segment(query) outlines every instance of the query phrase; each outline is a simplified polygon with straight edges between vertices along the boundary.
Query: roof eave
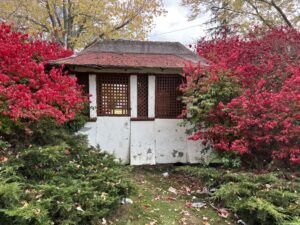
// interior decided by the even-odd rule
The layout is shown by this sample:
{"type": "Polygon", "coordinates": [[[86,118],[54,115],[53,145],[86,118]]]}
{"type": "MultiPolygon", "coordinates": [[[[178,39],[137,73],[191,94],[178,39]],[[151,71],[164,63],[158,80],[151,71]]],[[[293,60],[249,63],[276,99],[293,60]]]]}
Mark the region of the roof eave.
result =
{"type": "MultiPolygon", "coordinates": [[[[99,73],[116,73],[114,72],[137,74],[154,74],[152,75],[159,74],[182,74],[183,72],[183,67],[142,67],[122,66],[114,66],[108,65],[110,66],[98,65],[87,65],[89,64],[82,65],[68,64],[64,64],[65,69],[67,69],[70,73],[83,72],[94,73],[92,72],[99,73]]],[[[61,65],[57,65],[55,66],[59,66],[61,65]]],[[[54,66],[56,65],[51,65],[54,66]]]]}

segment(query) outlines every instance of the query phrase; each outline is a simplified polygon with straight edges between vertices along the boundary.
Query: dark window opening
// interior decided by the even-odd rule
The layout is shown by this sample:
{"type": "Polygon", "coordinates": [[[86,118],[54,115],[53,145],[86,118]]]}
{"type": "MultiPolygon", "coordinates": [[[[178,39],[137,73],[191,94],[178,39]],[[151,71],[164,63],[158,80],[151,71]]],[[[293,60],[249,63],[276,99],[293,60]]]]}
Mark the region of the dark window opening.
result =
{"type": "Polygon", "coordinates": [[[98,75],[97,78],[97,114],[101,116],[105,115],[126,116],[130,115],[129,92],[129,75],[117,75],[111,74],[109,75],[98,75]]]}
{"type": "MultiPolygon", "coordinates": [[[[89,94],[89,75],[87,74],[76,74],[77,82],[77,83],[82,86],[83,93],[87,95],[89,94]]],[[[82,114],[88,117],[90,117],[90,107],[88,103],[86,107],[82,112],[82,114]]]]}
{"type": "Polygon", "coordinates": [[[78,84],[83,86],[83,92],[87,94],[89,94],[89,75],[87,74],[76,74],[77,82],[78,84]]]}
{"type": "Polygon", "coordinates": [[[156,76],[156,87],[155,106],[156,104],[155,110],[155,114],[157,118],[177,118],[181,113],[183,106],[183,105],[180,99],[179,99],[182,94],[179,89],[180,84],[182,83],[182,79],[180,75],[158,75],[160,76],[156,76]]]}

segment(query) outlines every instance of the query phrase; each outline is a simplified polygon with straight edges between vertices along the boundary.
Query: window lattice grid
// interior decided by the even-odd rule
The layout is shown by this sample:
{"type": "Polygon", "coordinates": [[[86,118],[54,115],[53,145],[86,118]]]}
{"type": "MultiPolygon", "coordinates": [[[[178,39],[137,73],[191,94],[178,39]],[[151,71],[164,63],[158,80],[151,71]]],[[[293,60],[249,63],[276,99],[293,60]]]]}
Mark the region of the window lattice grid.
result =
{"type": "Polygon", "coordinates": [[[155,113],[157,118],[177,118],[181,113],[183,107],[182,103],[179,98],[182,94],[179,89],[179,87],[182,82],[182,78],[178,75],[164,75],[162,76],[157,76],[156,79],[156,90],[155,113]]]}
{"type": "Polygon", "coordinates": [[[98,107],[97,111],[98,115],[117,115],[121,116],[130,114],[129,101],[129,76],[123,75],[99,75],[97,79],[97,101],[98,107]]]}
{"type": "Polygon", "coordinates": [[[138,83],[137,92],[138,99],[137,108],[137,114],[138,118],[147,118],[148,116],[148,76],[139,75],[137,79],[137,85],[138,83]]]}

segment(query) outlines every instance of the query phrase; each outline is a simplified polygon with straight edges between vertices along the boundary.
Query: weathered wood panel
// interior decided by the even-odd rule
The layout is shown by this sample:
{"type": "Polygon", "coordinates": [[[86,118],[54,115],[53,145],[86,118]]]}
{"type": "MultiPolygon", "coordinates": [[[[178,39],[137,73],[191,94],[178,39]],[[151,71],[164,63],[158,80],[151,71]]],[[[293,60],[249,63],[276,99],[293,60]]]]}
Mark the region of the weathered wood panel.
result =
{"type": "Polygon", "coordinates": [[[165,163],[175,163],[179,162],[186,163],[187,161],[187,143],[186,139],[185,130],[183,127],[178,126],[179,119],[155,119],[155,139],[156,143],[155,147],[156,151],[156,164],[165,163]]]}
{"type": "Polygon", "coordinates": [[[97,142],[102,150],[106,151],[114,155],[125,163],[129,163],[130,153],[129,154],[130,144],[130,117],[98,117],[96,122],[97,126],[97,142]]]}
{"type": "Polygon", "coordinates": [[[131,154],[130,160],[130,164],[133,165],[143,165],[147,164],[150,165],[155,164],[155,147],[154,126],[154,122],[152,121],[131,121],[131,135],[130,156],[131,154]]]}

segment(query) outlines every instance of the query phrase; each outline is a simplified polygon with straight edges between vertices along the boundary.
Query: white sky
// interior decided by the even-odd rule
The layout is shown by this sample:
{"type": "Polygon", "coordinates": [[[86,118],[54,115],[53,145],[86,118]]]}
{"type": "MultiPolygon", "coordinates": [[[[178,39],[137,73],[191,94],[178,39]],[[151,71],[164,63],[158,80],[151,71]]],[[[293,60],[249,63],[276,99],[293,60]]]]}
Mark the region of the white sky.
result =
{"type": "Polygon", "coordinates": [[[205,34],[205,27],[203,24],[206,18],[202,17],[197,19],[193,21],[188,21],[189,10],[185,7],[180,6],[181,0],[163,0],[165,8],[167,12],[165,16],[156,17],[154,21],[155,25],[154,29],[152,31],[148,36],[148,40],[157,41],[178,41],[184,44],[193,44],[198,40],[201,35],[202,38],[205,34]],[[168,34],[162,34],[166,32],[168,34]],[[182,30],[178,32],[177,30],[182,30]],[[171,32],[175,31],[177,32],[171,32]]]}

